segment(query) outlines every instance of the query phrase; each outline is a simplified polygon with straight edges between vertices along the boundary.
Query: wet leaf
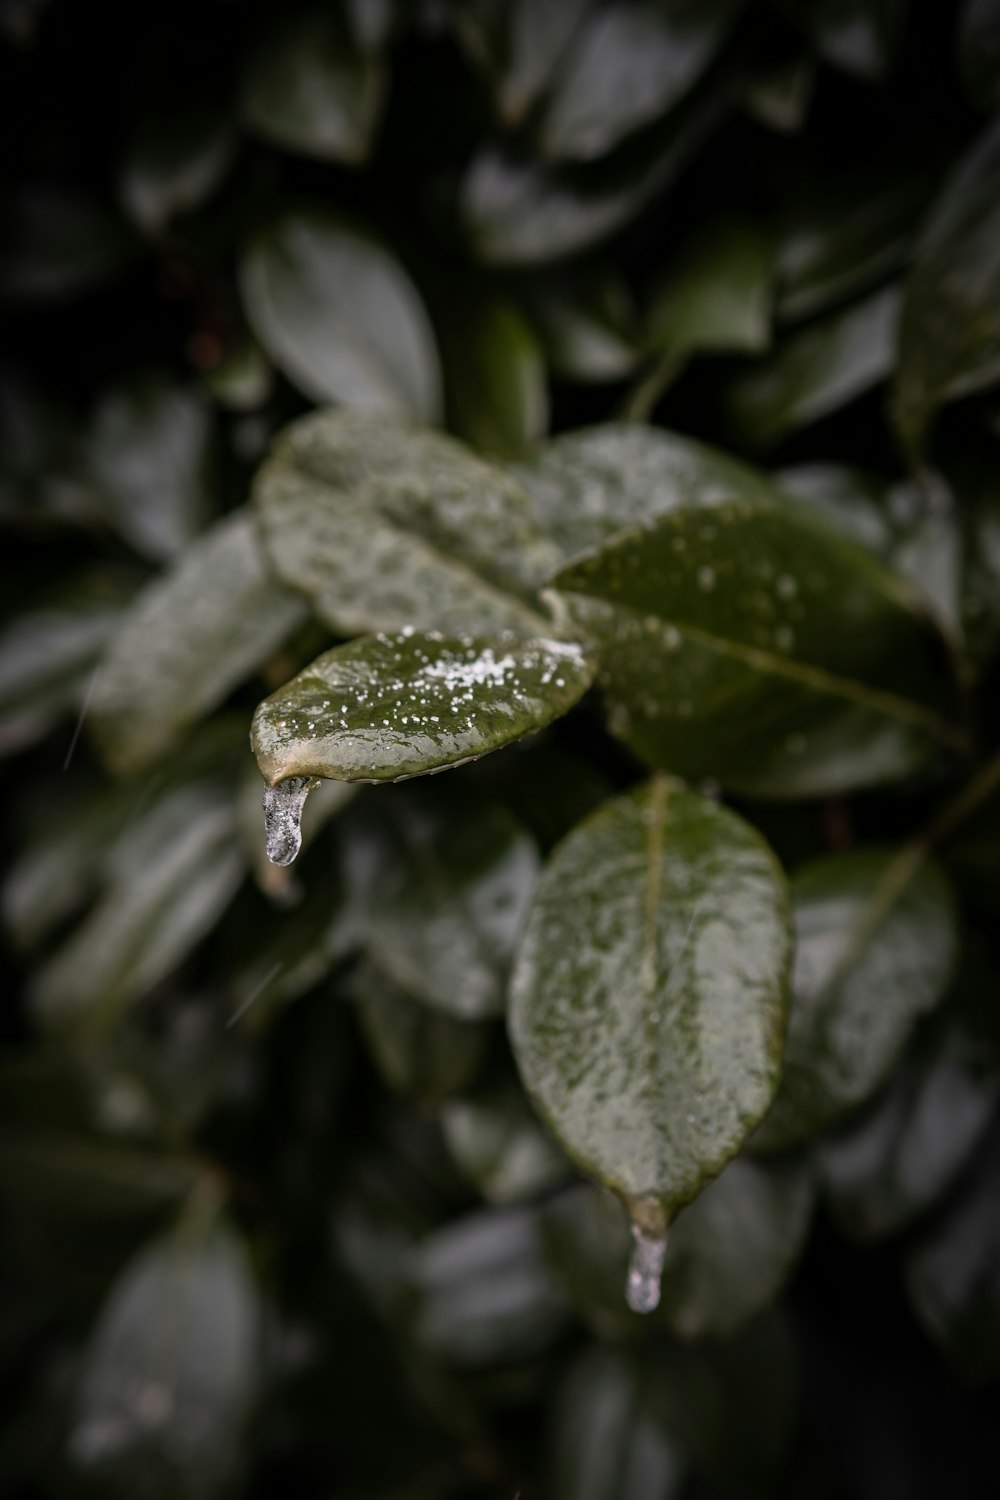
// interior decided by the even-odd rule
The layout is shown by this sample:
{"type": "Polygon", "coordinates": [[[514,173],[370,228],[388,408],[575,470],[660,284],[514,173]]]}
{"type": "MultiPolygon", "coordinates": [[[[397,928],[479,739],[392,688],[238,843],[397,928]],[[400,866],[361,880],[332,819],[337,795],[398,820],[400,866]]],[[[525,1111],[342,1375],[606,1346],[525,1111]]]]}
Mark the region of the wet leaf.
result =
{"type": "Polygon", "coordinates": [[[591,1175],[620,1194],[643,1227],[655,1232],[726,1163],[768,1107],[779,1077],[789,939],[783,878],[774,856],[753,830],[735,815],[675,782],[661,779],[606,804],[561,842],[542,873],[526,923],[511,982],[510,1031],[518,1067],[530,1095],[567,1153],[591,1175]]]}
{"type": "Polygon", "coordinates": [[[369,958],[353,977],[352,988],[364,1036],[379,1073],[392,1090],[434,1109],[473,1080],[482,1064],[490,1038],[489,1029],[482,1024],[435,1011],[406,993],[369,958]]]}
{"type": "Polygon", "coordinates": [[[680,357],[702,352],[759,352],[769,346],[772,290],[771,252],[763,235],[749,222],[734,219],[713,221],[687,238],[654,282],[646,314],[646,336],[655,348],[680,357]]]}
{"type": "Polygon", "coordinates": [[[900,269],[908,260],[929,187],[925,176],[902,172],[887,181],[885,173],[869,173],[825,180],[810,187],[779,216],[776,227],[775,267],[777,286],[777,315],[781,321],[793,322],[827,310],[900,269]]]}
{"type": "Polygon", "coordinates": [[[215,106],[185,104],[180,110],[149,116],[141,123],[130,144],[121,172],[120,194],[128,215],[144,233],[157,236],[177,217],[191,212],[211,197],[227,173],[236,153],[236,137],[225,114],[215,106]]]}
{"type": "Polygon", "coordinates": [[[784,338],[770,357],[740,372],[729,386],[729,410],[739,435],[756,449],[773,446],[798,428],[825,417],[858,398],[887,377],[894,367],[900,294],[891,287],[784,338]]]}
{"type": "Polygon", "coordinates": [[[318,413],[289,427],[255,480],[255,501],[268,554],[280,577],[309,596],[321,617],[341,634],[409,628],[477,633],[511,629],[530,636],[544,630],[544,620],[515,595],[529,596],[555,558],[527,497],[513,478],[478,459],[450,438],[362,413],[318,413]]]}
{"type": "Polygon", "coordinates": [[[995,1380],[1000,1372],[1000,1153],[998,1149],[1000,1132],[994,1124],[956,1196],[942,1216],[937,1217],[905,1256],[905,1277],[913,1306],[921,1322],[959,1375],[967,1382],[984,1383],[995,1380]]]}
{"type": "Polygon", "coordinates": [[[302,602],[267,573],[252,516],[238,510],[205,533],[184,553],[171,570],[142,589],[126,613],[98,669],[90,709],[90,725],[106,759],[115,771],[134,771],[149,765],[169,749],[184,729],[211,708],[273,652],[306,615],[302,602]]]}
{"type": "Polygon", "coordinates": [[[591,161],[604,155],[626,136],[671,110],[694,86],[726,39],[742,5],[740,0],[665,0],[620,0],[615,4],[597,5],[579,26],[543,106],[537,132],[541,151],[551,157],[591,161]]]}
{"type": "Polygon", "coordinates": [[[85,476],[110,524],[142,555],[158,562],[177,555],[202,528],[215,507],[211,410],[201,391],[150,371],[132,376],[107,392],[98,404],[85,441],[85,476]]]}
{"type": "Polygon", "coordinates": [[[481,804],[452,803],[450,810],[422,793],[396,795],[386,811],[377,873],[371,887],[364,926],[364,944],[381,969],[416,1000],[460,1019],[475,1020],[503,1013],[509,965],[539,868],[535,844],[504,809],[481,804]]]}
{"type": "Polygon", "coordinates": [[[366,160],[382,110],[386,80],[379,60],[354,47],[347,30],[334,11],[308,10],[285,18],[262,39],[251,58],[241,88],[241,115],[248,128],[264,139],[287,150],[358,166],[366,160]]]}
{"type": "Polygon", "coordinates": [[[692,778],[711,777],[740,790],[776,798],[814,795],[906,776],[942,744],[960,746],[946,646],[912,594],[867,552],[766,489],[763,478],[683,439],[670,438],[677,450],[679,508],[583,557],[554,578],[556,598],[596,654],[612,731],[648,761],[692,778]]]}
{"type": "Polygon", "coordinates": [[[488,1210],[453,1222],[425,1239],[418,1247],[411,1272],[414,1303],[413,1332],[420,1345],[462,1367],[474,1367],[527,1357],[546,1349],[558,1336],[567,1321],[566,1303],[543,1258],[536,1214],[524,1209],[488,1210]]]}
{"type": "Polygon", "coordinates": [[[127,823],[109,856],[99,898],[85,918],[36,972],[31,989],[34,1012],[50,1028],[94,1042],[114,1029],[124,1012],[170,972],[211,928],[243,879],[244,865],[236,840],[235,804],[225,788],[211,782],[195,782],[167,792],[127,823]]]}
{"type": "Polygon", "coordinates": [[[183,1223],[173,1234],[152,1242],[122,1271],[102,1308],[85,1354],[69,1447],[75,1464],[98,1481],[105,1493],[169,1497],[181,1491],[195,1500],[207,1500],[221,1491],[239,1465],[242,1437],[260,1379],[261,1311],[243,1246],[221,1221],[208,1230],[190,1231],[183,1223]]]}
{"type": "Polygon", "coordinates": [[[252,747],[269,787],[292,777],[325,777],[348,781],[396,781],[464,763],[510,743],[567,713],[589,687],[593,670],[579,646],[548,640],[528,640],[510,635],[474,638],[405,631],[397,635],[364,637],[326,653],[257,708],[252,727],[252,747]]]}
{"type": "Polygon", "coordinates": [[[626,1351],[597,1346],[576,1359],[563,1383],[553,1416],[551,1436],[552,1493],[556,1500],[676,1500],[687,1480],[687,1465],[663,1420],[655,1374],[647,1360],[626,1351]]]}
{"type": "Polygon", "coordinates": [[[499,1205],[527,1200],[565,1180],[572,1170],[566,1158],[543,1129],[520,1089],[514,1088],[496,1088],[449,1102],[442,1111],[442,1127],[447,1145],[459,1168],[489,1202],[499,1205]]]}
{"type": "Polygon", "coordinates": [[[505,148],[488,147],[473,159],[460,187],[459,210],[464,235],[478,260],[496,266],[540,265],[589,250],[622,228],[679,173],[721,117],[725,102],[715,93],[680,110],[665,126],[642,138],[607,161],[571,169],[541,163],[505,148]]]}
{"type": "Polygon", "coordinates": [[[251,240],[241,259],[240,281],[245,311],[255,336],[280,370],[311,400],[416,417],[433,423],[440,414],[440,375],[434,338],[424,306],[410,278],[391,252],[370,234],[327,210],[316,209],[285,213],[251,240]]]}
{"type": "Polygon", "coordinates": [[[517,307],[503,298],[479,295],[462,296],[453,287],[447,299],[447,309],[437,323],[442,341],[449,427],[478,453],[509,459],[520,456],[526,448],[544,436],[548,425],[548,394],[543,357],[536,336],[517,307]]]}
{"type": "Polygon", "coordinates": [[[791,1012],[780,1091],[754,1143],[767,1149],[804,1139],[870,1098],[896,1063],[918,1019],[941,1001],[956,957],[957,933],[953,902],[945,877],[919,848],[863,849],[819,859],[800,868],[791,880],[796,939],[791,1012]]]}
{"type": "Polygon", "coordinates": [[[920,450],[930,423],[941,405],[991,385],[1000,378],[1000,122],[989,127],[955,169],[935,203],[920,238],[903,299],[894,399],[896,424],[904,444],[912,451],[920,450]]]}
{"type": "MultiPolygon", "coordinates": [[[[741,1156],[729,1164],[678,1216],[668,1232],[660,1305],[653,1320],[683,1339],[726,1338],[758,1316],[776,1300],[797,1264],[810,1226],[814,1196],[811,1171],[793,1159],[764,1164],[741,1156]]],[[[554,1263],[562,1273],[568,1290],[587,1322],[599,1334],[635,1332],[636,1316],[627,1310],[622,1295],[630,1249],[628,1228],[620,1208],[609,1196],[589,1187],[574,1189],[554,1201],[546,1210],[546,1238],[554,1263]]]]}

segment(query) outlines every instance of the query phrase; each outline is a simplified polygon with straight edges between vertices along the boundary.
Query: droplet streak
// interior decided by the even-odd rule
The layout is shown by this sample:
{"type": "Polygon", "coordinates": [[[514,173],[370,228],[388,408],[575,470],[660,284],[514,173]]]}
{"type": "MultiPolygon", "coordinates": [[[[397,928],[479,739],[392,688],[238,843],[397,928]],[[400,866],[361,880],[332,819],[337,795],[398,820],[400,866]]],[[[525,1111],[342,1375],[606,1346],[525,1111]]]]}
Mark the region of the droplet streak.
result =
{"type": "Polygon", "coordinates": [[[290,777],[264,790],[262,801],[264,810],[267,858],[274,864],[283,866],[291,864],[301,848],[301,820],[305,802],[314,779],[309,777],[290,777]]]}
{"type": "Polygon", "coordinates": [[[634,1223],[631,1227],[632,1243],[626,1285],[626,1303],[632,1311],[641,1314],[647,1314],[655,1310],[660,1300],[662,1275],[667,1245],[666,1232],[656,1235],[650,1235],[634,1223]]]}

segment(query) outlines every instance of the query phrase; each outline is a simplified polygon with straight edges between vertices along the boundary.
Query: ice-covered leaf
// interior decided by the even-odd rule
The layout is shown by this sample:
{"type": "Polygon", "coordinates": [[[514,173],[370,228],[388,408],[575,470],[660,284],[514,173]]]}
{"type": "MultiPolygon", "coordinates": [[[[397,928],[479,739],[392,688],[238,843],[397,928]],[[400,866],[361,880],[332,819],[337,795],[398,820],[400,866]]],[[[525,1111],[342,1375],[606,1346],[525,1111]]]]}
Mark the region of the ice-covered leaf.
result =
{"type": "Polygon", "coordinates": [[[185,728],[218,703],[226,693],[265,660],[305,618],[305,605],[268,573],[252,515],[238,510],[200,537],[164,575],[143,588],[122,619],[96,674],[88,719],[108,763],[119,772],[139,770],[163,755],[185,728]]]}
{"type": "Polygon", "coordinates": [[[104,1303],[84,1356],[69,1447],[71,1459],[108,1494],[147,1495],[156,1500],[182,1493],[194,1500],[208,1500],[222,1492],[239,1466],[244,1430],[260,1380],[261,1309],[243,1245],[223,1222],[195,1230],[183,1221],[172,1234],[153,1241],[125,1267],[104,1303]]]}
{"type": "Polygon", "coordinates": [[[282,18],[279,24],[261,38],[241,85],[241,114],[246,125],[265,140],[289,150],[324,159],[358,165],[367,158],[384,99],[386,79],[380,60],[357,49],[334,9],[312,9],[282,18]]]}
{"type": "Polygon", "coordinates": [[[789,940],[786,890],[778,863],[762,839],[735,814],[677,783],[662,778],[604,805],[561,842],[543,871],[529,912],[511,981],[509,1027],[518,1066],[529,1093],[569,1156],[625,1200],[640,1231],[654,1235],[734,1154],[766,1110],[777,1086],[785,1013],[789,940]]]}
{"type": "Polygon", "coordinates": [[[434,421],[441,414],[440,375],[434,336],[419,294],[396,257],[367,231],[325,209],[289,211],[256,234],[244,252],[239,273],[245,311],[255,335],[279,369],[310,399],[434,421]]]}
{"type": "Polygon", "coordinates": [[[575,644],[509,635],[460,637],[403,630],[400,634],[363,637],[327,652],[257,707],[253,722],[251,743],[268,786],[294,778],[323,777],[348,781],[396,781],[453,766],[484,755],[550,723],[570,709],[588,688],[594,670],[581,648],[575,644]]]}
{"type": "Polygon", "coordinates": [[[614,4],[598,4],[579,26],[542,108],[536,132],[542,153],[551,157],[590,161],[603,156],[628,135],[671,110],[692,88],[722,46],[743,4],[741,0],[619,0],[614,4]]]}
{"type": "Polygon", "coordinates": [[[545,629],[541,617],[516,595],[529,595],[557,554],[540,529],[529,498],[511,476],[479,459],[453,439],[394,420],[356,412],[324,412],[303,419],[286,429],[255,481],[255,501],[268,554],[281,579],[309,596],[320,616],[341,634],[408,628],[478,633],[510,629],[530,636],[545,629]]]}
{"type": "Polygon", "coordinates": [[[891,574],[868,552],[772,490],[763,478],[685,440],[674,439],[686,469],[678,507],[572,563],[552,580],[571,627],[596,653],[612,731],[651,763],[692,778],[711,777],[740,790],[778,798],[816,795],[906,776],[943,745],[963,747],[947,647],[910,588],[891,574]]]}
{"type": "Polygon", "coordinates": [[[785,337],[768,358],[741,371],[729,385],[729,404],[732,420],[742,438],[757,449],[772,446],[792,432],[838,410],[886,379],[894,367],[899,304],[899,291],[892,286],[785,337]]]}
{"type": "Polygon", "coordinates": [[[919,850],[860,849],[819,859],[798,869],[791,881],[796,939],[791,1012],[780,1091],[754,1143],[764,1148],[787,1145],[810,1135],[872,1096],[898,1059],[918,1019],[941,1001],[955,959],[958,935],[952,897],[944,876],[919,850]]]}
{"type": "Polygon", "coordinates": [[[894,401],[896,421],[903,442],[914,452],[922,447],[929,424],[941,405],[1000,381],[1000,121],[993,122],[955,169],[933,207],[918,244],[915,261],[906,285],[901,317],[894,401]]]}

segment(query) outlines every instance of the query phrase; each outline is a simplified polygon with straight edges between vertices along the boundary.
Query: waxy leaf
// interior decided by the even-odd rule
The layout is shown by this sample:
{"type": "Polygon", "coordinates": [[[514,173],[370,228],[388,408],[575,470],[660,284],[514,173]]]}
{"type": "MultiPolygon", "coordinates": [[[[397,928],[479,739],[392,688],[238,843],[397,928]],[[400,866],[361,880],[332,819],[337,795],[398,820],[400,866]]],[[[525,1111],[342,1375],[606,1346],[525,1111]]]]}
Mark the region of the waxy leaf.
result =
{"type": "Polygon", "coordinates": [[[350,37],[334,11],[326,9],[295,14],[263,38],[251,61],[241,89],[241,115],[249,128],[264,139],[294,152],[355,165],[366,160],[382,106],[386,79],[380,63],[353,47],[350,37]]]}
{"type": "Polygon", "coordinates": [[[769,345],[772,290],[771,255],[764,236],[752,225],[735,219],[714,221],[688,238],[654,283],[646,315],[646,335],[655,348],[680,357],[699,352],[759,352],[769,345]]]}
{"type": "Polygon", "coordinates": [[[613,4],[601,4],[580,26],[543,107],[537,133],[541,152],[551,157],[590,160],[603,156],[633,131],[668,112],[688,93],[721,47],[744,0],[619,0],[613,4]]]}
{"type": "Polygon", "coordinates": [[[957,934],[952,898],[944,875],[917,850],[865,849],[818,859],[797,870],[792,882],[796,943],[790,1019],[780,1091],[754,1142],[765,1150],[802,1140],[870,1097],[884,1080],[902,1052],[917,1020],[941,1001],[955,959],[957,934]]]}
{"type": "Polygon", "coordinates": [[[919,242],[915,261],[906,286],[901,318],[895,394],[895,415],[901,438],[910,450],[919,451],[933,416],[943,404],[1000,381],[1000,121],[994,122],[960,163],[935,204],[919,242]]]}
{"type": "Polygon", "coordinates": [[[72,1459],[107,1494],[189,1495],[194,1500],[209,1500],[227,1486],[239,1465],[244,1429],[261,1377],[262,1311],[242,1244],[222,1222],[198,1230],[182,1222],[173,1234],[153,1241],[124,1268],[103,1306],[84,1356],[69,1447],[72,1459]]]}
{"type": "Polygon", "coordinates": [[[584,557],[556,576],[554,602],[561,601],[572,625],[599,655],[599,685],[605,690],[611,730],[651,763],[693,778],[711,777],[740,790],[778,798],[815,795],[909,775],[941,744],[963,746],[962,732],[949,721],[955,710],[947,648],[907,585],[890,575],[868,552],[805,514],[802,508],[767,489],[764,479],[682,440],[674,439],[687,461],[686,505],[584,557]]]}
{"type": "Polygon", "coordinates": [[[363,943],[380,968],[415,1000],[463,1020],[477,1020],[503,1012],[507,979],[515,943],[537,877],[539,859],[533,840],[502,807],[437,799],[423,787],[406,794],[397,793],[385,809],[381,848],[363,925],[363,943]]]}
{"type": "Polygon", "coordinates": [[[117,771],[135,771],[155,761],[195,721],[272,653],[305,617],[304,603],[274,580],[267,572],[252,515],[238,510],[196,540],[169,572],[140,591],[125,615],[96,673],[89,721],[107,761],[117,771]]]}
{"type": "Polygon", "coordinates": [[[899,306],[899,291],[892,287],[785,338],[770,357],[741,372],[729,386],[729,405],[732,419],[741,437],[756,448],[770,447],[798,428],[837,411],[882,381],[893,370],[899,306]]]}
{"type": "Polygon", "coordinates": [[[421,299],[403,268],[386,248],[365,231],[325,210],[288,212],[254,237],[243,255],[240,276],[245,312],[255,336],[276,364],[303,393],[314,400],[435,420],[441,411],[440,376],[434,337],[421,299]]]}
{"type": "Polygon", "coordinates": [[[450,428],[477,452],[507,459],[519,457],[525,449],[545,436],[548,423],[548,396],[543,355],[535,334],[515,304],[500,298],[473,294],[465,295],[453,285],[440,303],[441,311],[436,323],[440,333],[445,374],[446,401],[450,428]]]}
{"type": "Polygon", "coordinates": [[[270,787],[289,778],[320,777],[349,781],[396,781],[472,760],[541,728],[568,711],[588,688],[594,672],[580,646],[549,640],[526,640],[517,636],[453,637],[404,630],[398,635],[364,637],[326,653],[259,706],[252,722],[252,744],[263,776],[270,787]]]}
{"type": "Polygon", "coordinates": [[[663,1418],[661,1392],[650,1362],[625,1350],[595,1346],[573,1364],[560,1390],[554,1414],[551,1463],[554,1500],[676,1500],[687,1481],[687,1465],[663,1418]]]}
{"type": "Polygon", "coordinates": [[[451,438],[367,414],[335,411],[307,417],[287,428],[255,480],[255,500],[267,549],[280,578],[309,596],[320,616],[341,634],[409,628],[477,633],[500,629],[532,636],[545,629],[543,618],[515,595],[529,595],[558,555],[541,533],[530,500],[513,478],[480,460],[451,438]]]}
{"type": "Polygon", "coordinates": [[[762,839],[735,814],[663,777],[606,804],[559,844],[539,880],[512,975],[509,1025],[518,1068],[532,1098],[564,1148],[586,1171],[622,1196],[641,1228],[654,1233],[732,1157],[768,1107],[779,1079],[789,941],[786,892],[779,865],[762,839]]]}

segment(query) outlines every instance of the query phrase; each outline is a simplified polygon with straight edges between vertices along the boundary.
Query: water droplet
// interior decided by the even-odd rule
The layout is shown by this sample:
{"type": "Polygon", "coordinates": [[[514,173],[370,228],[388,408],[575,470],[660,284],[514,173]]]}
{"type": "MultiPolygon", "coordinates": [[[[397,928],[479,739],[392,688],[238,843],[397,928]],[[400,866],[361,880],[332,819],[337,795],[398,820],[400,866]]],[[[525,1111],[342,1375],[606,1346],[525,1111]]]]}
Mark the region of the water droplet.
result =
{"type": "Polygon", "coordinates": [[[631,1228],[632,1244],[626,1286],[626,1303],[633,1312],[644,1314],[654,1311],[659,1304],[661,1292],[661,1280],[667,1245],[666,1233],[651,1236],[634,1223],[631,1228]]]}
{"type": "Polygon", "coordinates": [[[264,790],[262,801],[264,807],[267,858],[276,865],[289,865],[295,858],[301,846],[301,818],[306,799],[312,784],[310,777],[292,777],[264,790]]]}

